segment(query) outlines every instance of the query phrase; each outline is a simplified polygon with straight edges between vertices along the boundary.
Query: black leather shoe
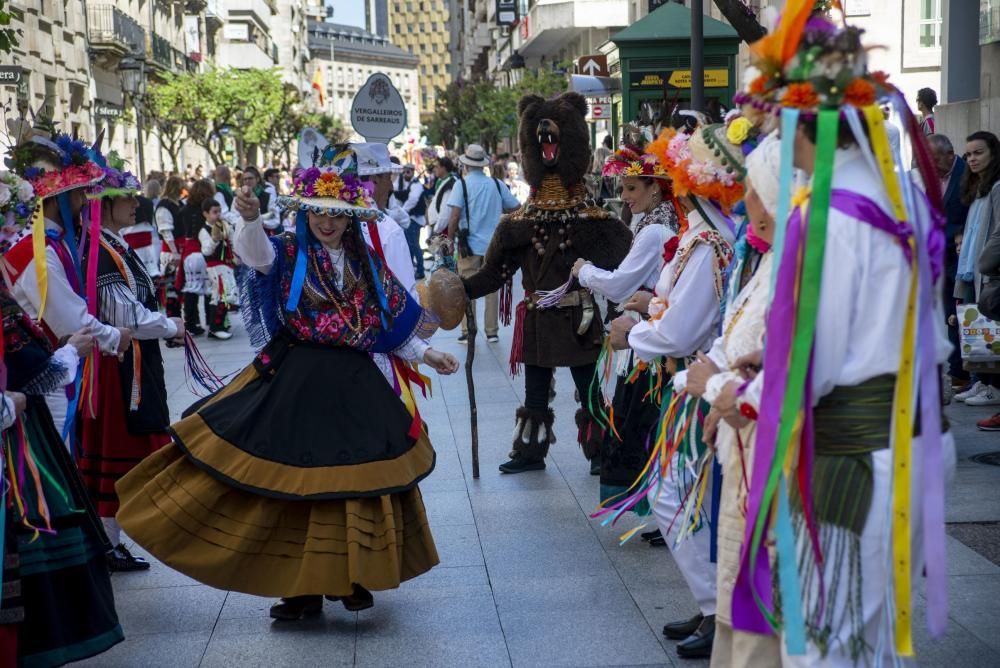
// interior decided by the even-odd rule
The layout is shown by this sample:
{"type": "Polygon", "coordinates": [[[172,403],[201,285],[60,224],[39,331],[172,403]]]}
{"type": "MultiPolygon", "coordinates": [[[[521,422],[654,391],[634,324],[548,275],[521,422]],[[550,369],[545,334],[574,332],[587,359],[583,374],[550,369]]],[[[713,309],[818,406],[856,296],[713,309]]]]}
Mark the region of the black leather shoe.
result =
{"type": "Polygon", "coordinates": [[[109,570],[113,573],[118,572],[127,572],[144,571],[150,569],[150,563],[143,558],[134,556],[130,552],[123,544],[120,544],[107,553],[107,562],[109,570]]]}
{"type": "Polygon", "coordinates": [[[699,613],[695,616],[687,620],[668,623],[663,628],[663,635],[669,639],[676,640],[683,640],[687,638],[697,630],[704,619],[703,615],[699,613]]]}
{"type": "Polygon", "coordinates": [[[601,457],[594,457],[590,462],[590,475],[595,476],[599,476],[601,472],[601,457]]]}
{"type": "Polygon", "coordinates": [[[360,585],[354,584],[352,594],[348,596],[325,596],[328,601],[340,601],[348,611],[356,612],[368,609],[374,607],[374,601],[372,593],[368,590],[360,585]]]}
{"type": "Polygon", "coordinates": [[[666,547],[666,542],[665,538],[661,535],[649,539],[648,544],[651,547],[666,547]]]}
{"type": "Polygon", "coordinates": [[[711,655],[715,632],[715,616],[711,615],[704,618],[696,631],[690,636],[676,645],[679,658],[709,658],[711,655]]]}
{"type": "Polygon", "coordinates": [[[544,470],[546,467],[544,460],[531,460],[518,458],[512,459],[498,467],[501,473],[514,474],[529,471],[544,470]]]}
{"type": "Polygon", "coordinates": [[[648,542],[656,538],[662,538],[662,534],[659,528],[655,530],[648,532],[644,532],[640,534],[641,539],[646,542],[648,542]]]}
{"type": "Polygon", "coordinates": [[[323,600],[322,595],[305,595],[296,597],[282,598],[280,602],[270,607],[270,618],[282,621],[294,621],[299,620],[306,616],[312,616],[320,614],[322,610],[323,600]]]}

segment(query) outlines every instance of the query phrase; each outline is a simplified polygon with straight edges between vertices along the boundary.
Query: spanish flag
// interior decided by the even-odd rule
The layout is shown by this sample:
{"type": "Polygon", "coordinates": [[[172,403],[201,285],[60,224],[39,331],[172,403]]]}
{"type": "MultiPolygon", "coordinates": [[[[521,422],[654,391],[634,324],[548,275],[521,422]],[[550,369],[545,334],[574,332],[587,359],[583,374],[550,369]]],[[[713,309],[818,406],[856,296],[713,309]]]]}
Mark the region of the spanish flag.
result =
{"type": "Polygon", "coordinates": [[[317,91],[319,98],[319,103],[320,107],[325,107],[325,99],[323,81],[322,70],[320,66],[317,66],[314,76],[312,80],[311,88],[317,91]]]}

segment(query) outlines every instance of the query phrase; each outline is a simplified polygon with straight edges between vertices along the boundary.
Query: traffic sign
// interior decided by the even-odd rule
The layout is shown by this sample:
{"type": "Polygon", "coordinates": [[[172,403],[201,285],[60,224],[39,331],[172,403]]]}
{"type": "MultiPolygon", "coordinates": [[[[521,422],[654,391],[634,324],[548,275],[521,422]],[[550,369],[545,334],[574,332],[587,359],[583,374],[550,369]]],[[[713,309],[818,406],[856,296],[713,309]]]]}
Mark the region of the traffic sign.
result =
{"type": "Polygon", "coordinates": [[[386,74],[379,72],[373,74],[355,96],[351,109],[351,124],[355,131],[370,142],[377,142],[385,144],[405,130],[407,123],[407,113],[405,103],[400,94],[386,74]]]}
{"type": "Polygon", "coordinates": [[[580,74],[591,76],[601,76],[606,77],[610,75],[607,62],[607,57],[602,54],[595,54],[591,55],[586,55],[579,58],[577,66],[580,74]]]}
{"type": "Polygon", "coordinates": [[[600,97],[591,97],[587,98],[589,109],[589,119],[595,121],[610,118],[611,112],[611,98],[606,96],[600,97]]]}

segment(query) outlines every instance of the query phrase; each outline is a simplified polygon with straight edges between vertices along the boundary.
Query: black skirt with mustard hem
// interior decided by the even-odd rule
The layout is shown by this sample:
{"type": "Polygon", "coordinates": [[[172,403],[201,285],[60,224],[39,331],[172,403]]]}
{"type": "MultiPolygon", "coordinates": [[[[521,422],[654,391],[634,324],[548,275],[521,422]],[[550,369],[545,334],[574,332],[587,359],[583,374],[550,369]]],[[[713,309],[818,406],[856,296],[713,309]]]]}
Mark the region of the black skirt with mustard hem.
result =
{"type": "Polygon", "coordinates": [[[126,532],[160,561],[202,582],[218,588],[265,596],[348,595],[355,583],[374,591],[393,588],[437,565],[438,558],[417,484],[434,469],[434,453],[424,429],[414,438],[411,434],[412,418],[367,353],[345,348],[320,347],[279,336],[237,378],[172,428],[174,442],[146,459],[116,485],[122,504],[117,518],[126,532]]]}

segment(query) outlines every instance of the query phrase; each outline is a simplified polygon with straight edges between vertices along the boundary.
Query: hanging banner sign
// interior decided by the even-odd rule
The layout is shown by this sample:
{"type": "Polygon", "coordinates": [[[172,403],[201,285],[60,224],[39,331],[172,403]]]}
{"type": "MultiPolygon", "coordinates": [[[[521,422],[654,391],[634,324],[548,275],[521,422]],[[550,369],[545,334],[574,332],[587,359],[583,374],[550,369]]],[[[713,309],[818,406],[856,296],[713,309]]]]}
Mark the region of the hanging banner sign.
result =
{"type": "Polygon", "coordinates": [[[495,10],[496,16],[496,23],[500,26],[512,26],[516,24],[518,20],[518,9],[516,0],[496,0],[495,10]]]}
{"type": "Polygon", "coordinates": [[[407,121],[407,113],[404,100],[387,75],[380,72],[373,74],[355,96],[351,109],[351,124],[355,131],[370,142],[387,143],[406,129],[407,121]]]}
{"type": "MultiPolygon", "coordinates": [[[[691,69],[684,70],[672,70],[651,72],[647,71],[631,72],[629,84],[631,89],[642,88],[691,88],[691,69]]],[[[729,70],[724,68],[717,69],[705,69],[704,74],[704,87],[709,88],[723,88],[729,86],[729,70]]]]}

